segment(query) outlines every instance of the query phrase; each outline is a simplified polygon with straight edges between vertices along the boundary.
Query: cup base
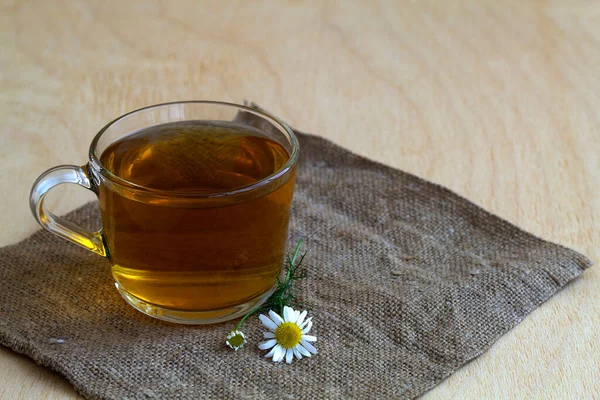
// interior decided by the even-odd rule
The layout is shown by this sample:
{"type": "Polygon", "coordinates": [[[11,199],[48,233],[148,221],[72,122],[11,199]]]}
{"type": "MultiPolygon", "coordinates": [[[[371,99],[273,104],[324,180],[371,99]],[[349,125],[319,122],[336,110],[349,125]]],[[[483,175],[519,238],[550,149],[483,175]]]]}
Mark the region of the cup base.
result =
{"type": "Polygon", "coordinates": [[[171,309],[158,306],[140,299],[128,292],[121,286],[115,282],[115,286],[125,301],[137,310],[148,316],[161,320],[179,324],[196,325],[214,324],[234,319],[242,316],[252,309],[260,305],[266,301],[275,289],[275,285],[262,295],[243,304],[222,309],[205,311],[195,311],[171,309]]]}

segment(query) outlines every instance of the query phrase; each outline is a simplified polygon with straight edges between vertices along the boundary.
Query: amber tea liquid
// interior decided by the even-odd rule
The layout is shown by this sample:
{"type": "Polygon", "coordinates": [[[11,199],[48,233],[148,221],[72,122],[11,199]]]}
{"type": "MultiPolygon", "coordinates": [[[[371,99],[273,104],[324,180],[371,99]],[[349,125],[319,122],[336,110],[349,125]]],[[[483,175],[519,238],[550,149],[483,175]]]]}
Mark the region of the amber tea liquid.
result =
{"type": "MultiPolygon", "coordinates": [[[[207,198],[178,198],[174,200],[146,201],[128,190],[116,190],[106,185],[99,185],[99,198],[104,224],[103,229],[113,266],[112,271],[117,284],[130,295],[144,302],[170,309],[185,310],[216,310],[244,303],[265,293],[272,287],[282,268],[287,231],[289,209],[293,192],[294,173],[275,189],[249,199],[227,196],[207,198]]],[[[289,159],[289,154],[282,145],[251,129],[227,123],[210,123],[199,121],[185,121],[155,126],[131,134],[115,142],[103,151],[100,161],[106,169],[124,180],[151,190],[191,194],[221,194],[253,184],[277,172],[289,159]]]]}

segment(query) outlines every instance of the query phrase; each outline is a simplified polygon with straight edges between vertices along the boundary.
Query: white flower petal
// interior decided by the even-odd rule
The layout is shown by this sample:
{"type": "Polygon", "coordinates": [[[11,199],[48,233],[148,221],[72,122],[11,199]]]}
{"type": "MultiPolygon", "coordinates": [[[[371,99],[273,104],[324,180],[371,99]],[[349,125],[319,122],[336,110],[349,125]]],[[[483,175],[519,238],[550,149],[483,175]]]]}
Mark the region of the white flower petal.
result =
{"type": "Polygon", "coordinates": [[[317,350],[312,344],[307,341],[303,339],[300,343],[304,347],[310,352],[313,354],[317,354],[317,350]]]}
{"type": "Polygon", "coordinates": [[[307,314],[307,312],[305,309],[299,316],[296,321],[296,322],[300,327],[303,322],[307,314]]]}
{"type": "Polygon", "coordinates": [[[265,356],[267,358],[273,357],[276,351],[277,346],[273,347],[265,356]]]}
{"type": "Polygon", "coordinates": [[[263,335],[265,339],[271,339],[275,338],[275,336],[273,332],[263,332],[263,335]]]}
{"type": "Polygon", "coordinates": [[[264,326],[273,331],[274,331],[277,329],[277,325],[265,315],[262,314],[258,316],[261,322],[262,322],[264,326]]]}
{"type": "Polygon", "coordinates": [[[293,359],[293,350],[290,348],[288,348],[286,352],[285,360],[287,364],[291,364],[291,363],[293,359]]]}
{"type": "Polygon", "coordinates": [[[303,334],[302,339],[307,341],[310,342],[316,342],[317,340],[318,339],[314,336],[310,335],[304,335],[303,334]]]}
{"type": "Polygon", "coordinates": [[[303,346],[299,344],[295,346],[295,349],[297,349],[299,353],[307,357],[311,357],[311,356],[310,352],[303,347],[303,346]]]}
{"type": "Polygon", "coordinates": [[[300,325],[299,323],[300,328],[302,329],[312,321],[312,317],[308,318],[300,325]]]}
{"type": "Polygon", "coordinates": [[[302,333],[305,334],[306,334],[311,330],[313,323],[312,325],[312,320],[309,320],[307,325],[302,329],[302,333]]]}
{"type": "Polygon", "coordinates": [[[278,326],[283,322],[283,320],[279,314],[278,314],[272,310],[270,310],[269,313],[270,318],[274,321],[275,325],[278,326]]]}
{"type": "Polygon", "coordinates": [[[264,341],[260,343],[259,342],[258,348],[262,350],[270,349],[271,348],[277,344],[277,343],[276,339],[269,339],[271,340],[264,341]]]}
{"type": "Polygon", "coordinates": [[[298,351],[298,346],[297,346],[292,349],[294,354],[297,359],[302,359],[303,357],[299,350],[298,351]]]}
{"type": "Polygon", "coordinates": [[[283,312],[284,316],[284,320],[287,322],[293,322],[292,319],[294,315],[294,311],[291,307],[285,306],[284,307],[283,312]]]}
{"type": "Polygon", "coordinates": [[[286,352],[284,348],[282,346],[278,345],[274,347],[276,348],[275,352],[273,356],[273,361],[276,362],[280,362],[282,361],[284,357],[286,352]]]}

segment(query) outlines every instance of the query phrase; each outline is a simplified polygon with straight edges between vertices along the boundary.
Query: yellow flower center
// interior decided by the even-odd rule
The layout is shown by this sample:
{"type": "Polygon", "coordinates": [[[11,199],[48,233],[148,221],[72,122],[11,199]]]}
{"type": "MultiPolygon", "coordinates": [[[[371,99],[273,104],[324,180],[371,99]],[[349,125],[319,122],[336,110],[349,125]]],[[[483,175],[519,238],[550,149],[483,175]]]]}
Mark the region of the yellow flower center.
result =
{"type": "Polygon", "coordinates": [[[244,339],[240,334],[236,334],[236,335],[229,339],[228,340],[228,341],[231,346],[238,347],[244,344],[244,339]]]}
{"type": "Polygon", "coordinates": [[[290,322],[285,322],[280,324],[277,328],[275,332],[275,338],[278,344],[287,349],[295,347],[296,345],[300,343],[302,336],[302,331],[296,323],[290,322]]]}

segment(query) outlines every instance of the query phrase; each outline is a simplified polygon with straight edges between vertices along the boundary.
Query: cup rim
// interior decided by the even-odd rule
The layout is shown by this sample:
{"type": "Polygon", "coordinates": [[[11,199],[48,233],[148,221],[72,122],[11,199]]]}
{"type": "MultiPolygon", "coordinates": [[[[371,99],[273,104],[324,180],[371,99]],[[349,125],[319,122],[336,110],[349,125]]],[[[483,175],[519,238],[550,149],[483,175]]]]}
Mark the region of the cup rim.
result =
{"type": "Polygon", "coordinates": [[[118,187],[125,188],[129,191],[154,195],[165,198],[173,197],[182,198],[205,198],[226,197],[249,192],[263,187],[287,174],[296,165],[299,155],[299,142],[294,132],[287,124],[277,117],[265,111],[239,104],[218,101],[196,100],[185,100],[156,104],[136,109],[120,116],[108,123],[97,133],[90,144],[89,153],[90,162],[101,175],[118,187]],[[97,146],[100,139],[107,129],[116,123],[131,115],[151,109],[178,104],[203,104],[230,107],[249,112],[260,117],[274,125],[278,125],[287,132],[291,140],[292,151],[286,163],[272,174],[249,185],[231,190],[210,192],[204,193],[155,189],[143,186],[119,177],[103,166],[97,153],[97,146]]]}

